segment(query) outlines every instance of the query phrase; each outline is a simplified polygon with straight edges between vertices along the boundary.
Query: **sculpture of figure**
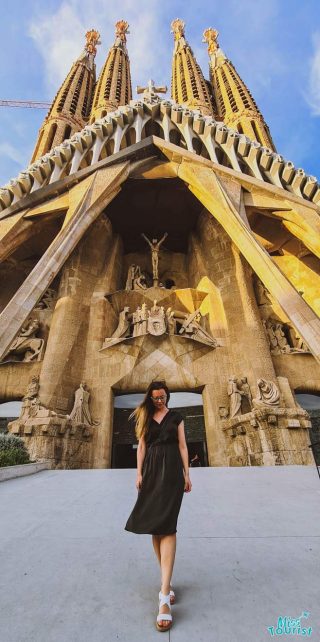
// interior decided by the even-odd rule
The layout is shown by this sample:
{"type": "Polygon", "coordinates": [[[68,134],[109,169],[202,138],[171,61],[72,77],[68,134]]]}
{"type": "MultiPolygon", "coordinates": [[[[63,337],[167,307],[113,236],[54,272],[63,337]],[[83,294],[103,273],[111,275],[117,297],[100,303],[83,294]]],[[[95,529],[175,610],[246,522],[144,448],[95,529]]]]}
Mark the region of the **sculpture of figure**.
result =
{"type": "Polygon", "coordinates": [[[42,349],[44,345],[44,340],[35,336],[40,327],[40,322],[36,319],[31,319],[20,331],[19,335],[16,337],[6,353],[5,357],[7,357],[11,354],[24,354],[22,361],[27,362],[34,360],[40,360],[42,349]]]}
{"type": "Polygon", "coordinates": [[[230,418],[231,418],[241,413],[241,398],[244,393],[238,387],[237,380],[234,375],[229,377],[228,384],[228,395],[230,398],[230,403],[229,414],[230,418]]]}
{"type": "Polygon", "coordinates": [[[125,306],[123,310],[120,312],[118,325],[116,329],[112,335],[112,338],[120,338],[129,336],[130,332],[129,306],[125,306]]]}
{"type": "Polygon", "coordinates": [[[185,320],[182,324],[178,334],[186,333],[190,338],[210,346],[215,347],[219,344],[200,324],[199,321],[201,317],[198,308],[196,311],[190,314],[185,314],[185,320]]]}
{"type": "Polygon", "coordinates": [[[81,382],[79,387],[75,393],[75,399],[73,408],[68,418],[77,424],[81,424],[89,426],[97,425],[100,423],[97,421],[93,421],[90,414],[89,405],[89,400],[90,394],[87,388],[86,383],[81,382]]]}
{"type": "Polygon", "coordinates": [[[271,354],[279,354],[280,350],[278,344],[278,340],[274,332],[274,327],[271,321],[269,320],[267,321],[263,321],[263,324],[265,328],[269,342],[271,354]]]}
{"type": "Polygon", "coordinates": [[[278,389],[276,385],[272,381],[268,381],[264,379],[260,378],[257,382],[258,392],[257,397],[253,401],[261,405],[267,405],[274,406],[279,405],[280,401],[280,394],[278,389]]]}
{"type": "Polygon", "coordinates": [[[140,266],[136,266],[135,277],[134,275],[133,284],[133,289],[136,290],[147,289],[147,283],[145,274],[141,271],[140,266]]]}
{"type": "Polygon", "coordinates": [[[152,260],[153,278],[153,285],[156,286],[158,285],[158,278],[159,280],[158,271],[159,255],[160,247],[163,242],[168,235],[168,233],[165,233],[162,238],[158,241],[157,239],[152,239],[152,241],[149,240],[143,232],[142,234],[143,238],[146,240],[150,247],[151,251],[152,260]]]}
{"type": "Polygon", "coordinates": [[[242,377],[241,380],[241,387],[244,394],[247,398],[250,405],[251,408],[252,406],[252,396],[250,387],[247,381],[247,377],[242,377]]]}
{"type": "Polygon", "coordinates": [[[129,267],[127,277],[126,283],[125,290],[132,290],[133,288],[134,281],[136,269],[136,265],[135,264],[131,264],[129,267]]]}
{"type": "Polygon", "coordinates": [[[132,336],[134,337],[139,336],[139,332],[140,314],[140,307],[138,307],[137,310],[132,313],[132,319],[133,329],[132,336]]]}
{"type": "Polygon", "coordinates": [[[140,335],[144,335],[147,334],[147,327],[148,315],[147,306],[145,302],[144,302],[141,307],[140,316],[140,335]]]}
{"type": "Polygon", "coordinates": [[[39,310],[46,309],[52,310],[54,306],[54,302],[56,297],[56,293],[54,289],[50,288],[48,288],[41,299],[40,300],[35,308],[35,310],[39,310]]]}
{"type": "Polygon", "coordinates": [[[31,399],[35,397],[37,397],[39,390],[39,375],[35,376],[33,376],[27,387],[27,391],[23,399],[31,399]]]}
{"type": "Polygon", "coordinates": [[[156,336],[160,336],[162,334],[166,331],[166,319],[164,310],[163,306],[159,307],[156,300],[154,300],[154,305],[148,313],[148,321],[147,328],[149,333],[156,336]]]}
{"type": "Polygon", "coordinates": [[[291,351],[291,349],[284,332],[283,329],[283,325],[280,323],[276,323],[274,331],[275,336],[277,339],[278,345],[280,349],[281,352],[283,352],[287,353],[291,351]]]}
{"type": "Polygon", "coordinates": [[[240,379],[241,389],[243,393],[243,394],[241,402],[241,414],[244,414],[251,411],[253,405],[252,402],[252,396],[250,387],[247,381],[247,377],[243,377],[240,379]]]}
{"type": "Polygon", "coordinates": [[[168,307],[166,313],[166,318],[168,331],[169,335],[174,335],[177,331],[177,326],[176,321],[174,316],[174,312],[171,307],[168,307]]]}
{"type": "Polygon", "coordinates": [[[141,307],[139,305],[137,309],[133,314],[133,321],[134,325],[133,330],[133,336],[141,336],[147,333],[147,314],[146,305],[144,302],[141,307]]]}

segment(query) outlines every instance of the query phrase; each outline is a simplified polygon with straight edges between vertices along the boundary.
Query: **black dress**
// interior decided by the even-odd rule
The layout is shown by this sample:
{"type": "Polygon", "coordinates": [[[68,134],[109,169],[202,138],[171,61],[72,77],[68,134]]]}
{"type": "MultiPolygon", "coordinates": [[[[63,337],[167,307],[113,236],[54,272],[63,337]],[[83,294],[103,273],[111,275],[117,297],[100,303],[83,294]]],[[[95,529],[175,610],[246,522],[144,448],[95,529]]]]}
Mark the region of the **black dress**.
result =
{"type": "Polygon", "coordinates": [[[182,415],[176,411],[170,409],[159,423],[155,419],[151,420],[149,430],[146,436],[146,452],[142,468],[142,481],[137,500],[124,529],[139,534],[149,534],[162,535],[173,534],[177,532],[177,520],[183,497],[185,481],[183,471],[183,464],[178,443],[178,425],[183,419],[182,415]]]}

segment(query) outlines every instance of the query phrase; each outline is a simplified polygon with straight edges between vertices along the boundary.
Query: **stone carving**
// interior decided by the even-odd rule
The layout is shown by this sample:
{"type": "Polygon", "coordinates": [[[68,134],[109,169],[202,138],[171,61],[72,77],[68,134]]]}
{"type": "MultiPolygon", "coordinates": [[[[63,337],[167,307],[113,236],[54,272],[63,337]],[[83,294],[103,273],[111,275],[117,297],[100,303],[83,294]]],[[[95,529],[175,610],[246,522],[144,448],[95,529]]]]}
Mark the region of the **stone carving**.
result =
{"type": "MultiPolygon", "coordinates": [[[[272,355],[295,353],[301,353],[310,352],[307,346],[300,337],[295,337],[296,345],[290,345],[284,330],[285,326],[286,325],[271,318],[263,321],[263,323],[268,339],[270,347],[270,351],[272,355]]],[[[292,338],[290,332],[290,338],[293,344],[292,338]]]]}
{"type": "Polygon", "coordinates": [[[308,346],[301,337],[297,336],[295,337],[296,341],[296,345],[294,347],[293,351],[296,352],[308,353],[311,354],[311,352],[308,346]]]}
{"type": "Polygon", "coordinates": [[[184,334],[190,338],[205,344],[213,347],[217,347],[218,343],[216,339],[215,339],[200,325],[199,321],[201,317],[199,310],[195,310],[197,311],[189,315],[185,314],[185,321],[179,331],[179,334],[184,334]]]}
{"type": "Polygon", "coordinates": [[[230,399],[229,412],[230,419],[231,418],[241,413],[241,398],[244,393],[241,389],[238,388],[237,378],[233,374],[228,381],[228,395],[230,399]]]}
{"type": "Polygon", "coordinates": [[[42,310],[44,309],[53,310],[56,297],[56,291],[52,288],[48,288],[47,290],[34,309],[37,310],[42,310]]]}
{"type": "Polygon", "coordinates": [[[5,361],[11,360],[10,356],[15,362],[20,360],[16,357],[23,354],[23,358],[19,361],[27,362],[34,361],[38,361],[41,359],[44,346],[44,340],[40,338],[36,337],[36,335],[40,328],[40,322],[36,319],[31,319],[23,326],[18,335],[14,340],[4,357],[5,361]]]}
{"type": "Polygon", "coordinates": [[[27,387],[27,390],[25,395],[23,398],[23,400],[27,399],[31,399],[36,397],[38,396],[39,388],[39,375],[37,375],[32,377],[27,387]]]}
{"type": "Polygon", "coordinates": [[[157,300],[154,300],[153,305],[149,311],[145,302],[130,314],[129,306],[125,306],[123,310],[120,312],[118,326],[111,337],[105,339],[103,348],[111,346],[127,338],[142,336],[148,334],[155,336],[160,336],[166,333],[170,335],[179,335],[210,346],[214,348],[219,345],[218,341],[205,330],[200,323],[201,317],[199,309],[190,314],[183,311],[174,310],[169,306],[166,311],[164,307],[157,304],[157,300]]]}
{"type": "Polygon", "coordinates": [[[257,404],[262,405],[275,406],[280,404],[280,393],[278,388],[275,383],[266,380],[260,377],[257,382],[257,389],[258,387],[257,397],[253,401],[257,404]]]}
{"type": "Polygon", "coordinates": [[[163,242],[168,235],[168,233],[165,233],[162,238],[158,241],[159,240],[153,238],[151,242],[146,235],[142,233],[143,238],[146,240],[150,247],[151,251],[152,262],[153,278],[153,285],[154,287],[158,286],[159,275],[158,274],[158,269],[159,257],[160,247],[163,242]]]}
{"type": "Polygon", "coordinates": [[[73,423],[78,424],[89,426],[98,425],[99,421],[92,420],[89,408],[89,400],[90,394],[87,388],[86,383],[82,382],[78,388],[75,393],[75,397],[73,409],[68,417],[73,423]]]}
{"type": "Polygon", "coordinates": [[[271,303],[270,293],[258,277],[256,277],[254,281],[254,288],[257,302],[259,306],[264,305],[270,305],[271,303]]]}
{"type": "Polygon", "coordinates": [[[125,289],[128,290],[139,290],[147,288],[147,283],[145,274],[141,270],[140,266],[133,264],[129,266],[127,278],[125,289]]]}
{"type": "Polygon", "coordinates": [[[153,307],[148,312],[148,316],[147,329],[149,333],[155,336],[159,336],[165,333],[166,329],[166,323],[165,314],[163,306],[159,307],[155,299],[153,307]]]}
{"type": "Polygon", "coordinates": [[[228,409],[224,406],[219,406],[219,415],[221,419],[226,419],[228,417],[229,413],[228,409]]]}
{"type": "Polygon", "coordinates": [[[243,415],[246,410],[243,407],[245,401],[247,402],[248,410],[249,411],[252,409],[253,403],[251,390],[247,380],[247,377],[242,377],[240,382],[241,384],[241,389],[243,393],[243,395],[241,401],[241,411],[243,415]]]}
{"type": "Polygon", "coordinates": [[[120,312],[118,325],[112,336],[112,337],[117,338],[124,338],[130,335],[130,327],[129,310],[129,306],[125,306],[123,310],[120,312]]]}

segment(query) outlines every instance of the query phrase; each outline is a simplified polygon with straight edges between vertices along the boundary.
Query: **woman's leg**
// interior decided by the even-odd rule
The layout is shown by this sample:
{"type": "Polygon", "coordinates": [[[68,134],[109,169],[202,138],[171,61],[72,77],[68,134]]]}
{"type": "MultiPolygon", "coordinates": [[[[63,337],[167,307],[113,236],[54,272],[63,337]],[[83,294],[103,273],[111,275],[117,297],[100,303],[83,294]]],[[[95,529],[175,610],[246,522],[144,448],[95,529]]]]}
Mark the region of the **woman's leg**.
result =
{"type": "MultiPolygon", "coordinates": [[[[161,572],[162,574],[162,584],[161,589],[162,593],[167,595],[170,590],[170,583],[172,575],[175,558],[176,548],[176,533],[173,534],[161,536],[160,543],[161,572]]],[[[170,613],[170,608],[166,604],[161,607],[159,613],[170,613]]],[[[167,622],[164,620],[160,622],[160,626],[166,626],[167,622]]]]}
{"type": "Polygon", "coordinates": [[[160,540],[161,536],[157,535],[152,535],[152,540],[155,553],[159,562],[160,567],[161,569],[161,564],[160,545],[160,540]]]}

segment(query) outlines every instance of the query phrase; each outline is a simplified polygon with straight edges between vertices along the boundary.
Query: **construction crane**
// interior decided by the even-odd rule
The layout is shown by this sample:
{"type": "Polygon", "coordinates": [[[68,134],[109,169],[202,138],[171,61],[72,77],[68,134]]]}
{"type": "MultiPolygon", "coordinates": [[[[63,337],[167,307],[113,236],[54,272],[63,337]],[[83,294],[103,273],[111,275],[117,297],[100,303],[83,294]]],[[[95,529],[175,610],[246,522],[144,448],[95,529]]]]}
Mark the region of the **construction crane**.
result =
{"type": "Polygon", "coordinates": [[[45,102],[29,101],[7,100],[0,100],[0,107],[14,107],[27,108],[48,109],[51,105],[51,103],[45,102]]]}

